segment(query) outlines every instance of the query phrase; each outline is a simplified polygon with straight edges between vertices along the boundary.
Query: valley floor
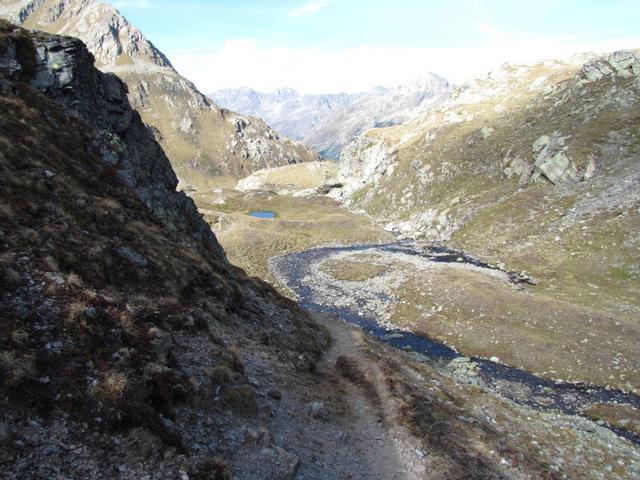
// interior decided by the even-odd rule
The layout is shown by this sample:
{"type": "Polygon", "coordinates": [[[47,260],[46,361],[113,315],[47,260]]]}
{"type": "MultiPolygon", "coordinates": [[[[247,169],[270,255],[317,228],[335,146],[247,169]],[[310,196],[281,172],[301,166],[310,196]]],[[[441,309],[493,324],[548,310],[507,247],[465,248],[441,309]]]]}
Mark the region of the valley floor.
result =
{"type": "MultiPolygon", "coordinates": [[[[538,412],[500,397],[498,388],[488,390],[460,380],[460,372],[452,372],[452,367],[415,358],[380,343],[329,317],[318,316],[318,321],[331,331],[335,343],[318,368],[323,381],[310,390],[306,406],[318,392],[332,392],[321,402],[339,413],[338,425],[320,427],[311,436],[319,441],[317,458],[308,458],[308,449],[300,447],[297,453],[302,459],[301,478],[326,478],[327,455],[333,455],[331,478],[634,478],[640,449],[612,432],[605,425],[637,432],[640,428],[640,413],[630,405],[607,403],[589,405],[580,417],[538,412]],[[386,438],[383,446],[375,439],[386,438]]],[[[608,382],[606,359],[614,350],[624,353],[617,356],[630,370],[625,382],[635,382],[635,332],[621,332],[620,325],[593,317],[597,312],[576,312],[574,306],[545,295],[537,295],[534,286],[525,292],[498,285],[501,281],[457,269],[426,273],[412,265],[373,256],[369,258],[335,258],[323,265],[325,272],[342,281],[364,284],[382,273],[401,273],[402,281],[389,284],[388,292],[396,301],[384,311],[391,323],[451,344],[466,354],[494,357],[550,378],[576,379],[602,385],[608,382]],[[587,318],[598,320],[592,333],[606,339],[598,350],[576,338],[578,351],[583,345],[585,357],[565,346],[587,318]]],[[[268,268],[268,258],[328,244],[339,245],[388,242],[393,239],[367,218],[352,214],[327,197],[288,197],[267,191],[238,191],[222,188],[192,195],[233,263],[287,291],[286,287],[268,268]],[[251,211],[274,211],[274,219],[254,218],[251,211]]],[[[306,440],[310,432],[287,430],[311,427],[281,420],[282,438],[306,440]]],[[[294,416],[305,414],[291,409],[294,416]]]]}

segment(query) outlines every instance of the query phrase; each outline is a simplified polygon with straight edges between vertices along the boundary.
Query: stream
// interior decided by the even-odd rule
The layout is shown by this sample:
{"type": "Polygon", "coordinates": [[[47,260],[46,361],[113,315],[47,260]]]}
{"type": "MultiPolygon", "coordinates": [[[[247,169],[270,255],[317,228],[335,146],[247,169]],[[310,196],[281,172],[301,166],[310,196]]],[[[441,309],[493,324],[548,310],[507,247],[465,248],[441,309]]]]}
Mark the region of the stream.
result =
{"type": "MultiPolygon", "coordinates": [[[[420,245],[413,242],[396,242],[387,244],[320,247],[297,253],[287,254],[270,259],[269,268],[290,289],[295,293],[301,306],[309,310],[335,315],[347,322],[359,327],[381,341],[407,351],[416,352],[439,364],[454,366],[475,364],[472,375],[464,379],[489,389],[519,404],[528,406],[540,411],[554,411],[572,415],[581,415],[582,410],[595,403],[624,403],[640,409],[640,396],[606,387],[553,381],[539,377],[527,371],[482,358],[471,357],[467,360],[453,348],[437,341],[383,324],[371,312],[376,308],[367,308],[366,304],[376,300],[389,301],[379,291],[355,298],[355,305],[342,302],[327,302],[327,297],[314,280],[314,266],[323,261],[345,252],[361,252],[374,251],[419,257],[421,261],[466,264],[490,274],[503,273],[511,283],[530,283],[528,278],[500,270],[463,253],[450,250],[444,247],[420,245]]],[[[640,435],[624,429],[610,428],[616,433],[640,446],[640,435]]],[[[336,289],[338,299],[348,292],[342,292],[337,279],[336,284],[325,286],[336,289]]]]}

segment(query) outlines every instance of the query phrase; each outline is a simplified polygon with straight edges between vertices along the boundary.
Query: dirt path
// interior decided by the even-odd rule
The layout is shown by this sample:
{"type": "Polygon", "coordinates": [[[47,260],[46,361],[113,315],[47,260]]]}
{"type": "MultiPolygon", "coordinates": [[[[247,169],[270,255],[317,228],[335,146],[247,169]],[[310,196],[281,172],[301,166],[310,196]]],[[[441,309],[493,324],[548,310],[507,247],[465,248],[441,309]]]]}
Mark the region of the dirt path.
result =
{"type": "Polygon", "coordinates": [[[348,432],[354,447],[360,454],[360,461],[369,466],[374,476],[365,478],[396,479],[424,479],[429,466],[427,457],[419,441],[403,428],[398,427],[395,418],[395,410],[391,399],[377,387],[377,382],[369,382],[364,379],[365,375],[378,376],[376,372],[358,355],[362,340],[362,333],[339,320],[327,316],[316,314],[315,320],[329,330],[334,340],[332,345],[319,366],[320,372],[329,376],[339,374],[338,381],[345,393],[343,400],[347,405],[348,432]]]}
{"type": "MultiPolygon", "coordinates": [[[[338,320],[316,314],[316,321],[329,330],[334,341],[316,367],[315,381],[307,382],[295,375],[285,378],[272,378],[284,394],[278,402],[270,426],[273,442],[300,459],[300,466],[296,479],[408,480],[429,478],[425,473],[430,470],[429,459],[419,441],[403,428],[396,426],[392,401],[371,383],[363,379],[376,375],[359,355],[359,349],[362,344],[362,333],[338,320]]],[[[275,476],[271,478],[292,478],[275,476]]]]}

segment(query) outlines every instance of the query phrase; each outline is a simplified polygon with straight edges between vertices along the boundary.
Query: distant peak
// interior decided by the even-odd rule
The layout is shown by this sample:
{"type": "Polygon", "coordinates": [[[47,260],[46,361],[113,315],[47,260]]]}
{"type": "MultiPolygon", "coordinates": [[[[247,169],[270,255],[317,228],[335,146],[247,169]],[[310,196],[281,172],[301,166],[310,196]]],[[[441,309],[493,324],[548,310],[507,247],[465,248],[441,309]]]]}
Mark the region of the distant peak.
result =
{"type": "Polygon", "coordinates": [[[273,93],[274,94],[283,97],[295,97],[299,96],[299,93],[294,88],[290,87],[281,87],[276,89],[273,93]]]}
{"type": "Polygon", "coordinates": [[[4,2],[1,9],[8,18],[26,27],[39,30],[48,30],[51,25],[61,22],[64,26],[58,32],[62,34],[79,37],[84,41],[95,56],[98,64],[104,67],[113,67],[136,63],[150,63],[160,67],[173,68],[168,58],[149,41],[138,28],[132,24],[111,4],[95,0],[25,0],[4,2]]]}

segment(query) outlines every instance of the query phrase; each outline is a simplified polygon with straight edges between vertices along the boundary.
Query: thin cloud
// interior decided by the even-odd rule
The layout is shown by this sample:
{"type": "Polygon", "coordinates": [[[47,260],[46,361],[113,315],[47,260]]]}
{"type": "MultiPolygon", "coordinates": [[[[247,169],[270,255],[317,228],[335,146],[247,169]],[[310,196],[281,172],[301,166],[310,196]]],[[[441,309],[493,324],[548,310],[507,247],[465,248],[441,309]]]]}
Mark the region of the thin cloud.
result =
{"type": "Polygon", "coordinates": [[[150,8],[152,5],[152,0],[118,0],[112,3],[117,8],[150,8]]]}
{"type": "Polygon", "coordinates": [[[329,1],[318,0],[309,2],[289,12],[288,16],[293,17],[305,17],[310,16],[316,13],[329,5],[329,1]]]}
{"type": "Polygon", "coordinates": [[[345,49],[331,49],[265,45],[251,38],[226,40],[221,46],[198,49],[167,51],[174,66],[204,92],[209,93],[222,88],[231,88],[247,85],[259,91],[270,91],[283,86],[290,86],[304,93],[333,93],[343,91],[354,92],[366,90],[379,85],[393,86],[404,83],[426,71],[432,71],[458,84],[498,67],[504,62],[529,63],[542,59],[565,58],[577,53],[590,52],[607,52],[627,48],[637,48],[640,44],[640,36],[603,41],[576,36],[549,37],[507,37],[499,42],[488,39],[485,43],[470,47],[424,48],[381,47],[364,45],[345,49]]]}

